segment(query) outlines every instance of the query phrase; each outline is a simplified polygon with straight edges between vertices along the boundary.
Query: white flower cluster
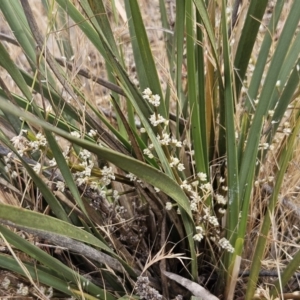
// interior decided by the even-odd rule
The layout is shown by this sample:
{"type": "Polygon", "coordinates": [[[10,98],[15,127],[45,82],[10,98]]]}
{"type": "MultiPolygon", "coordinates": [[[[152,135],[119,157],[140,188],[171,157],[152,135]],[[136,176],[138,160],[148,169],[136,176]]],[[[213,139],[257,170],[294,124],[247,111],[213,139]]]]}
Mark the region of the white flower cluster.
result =
{"type": "MultiPolygon", "coordinates": [[[[165,118],[155,111],[149,118],[151,124],[155,127],[160,124],[164,125],[162,131],[157,135],[157,139],[161,146],[168,146],[182,148],[182,142],[173,137],[168,134],[166,129],[170,121],[165,118]]],[[[160,97],[157,95],[153,95],[152,91],[148,87],[143,92],[143,98],[147,100],[151,104],[155,107],[158,107],[160,103],[160,97]]],[[[184,171],[184,166],[177,158],[171,157],[170,166],[175,167],[180,171],[184,171]]],[[[143,154],[149,157],[147,158],[154,159],[154,154],[152,153],[153,147],[154,149],[152,142],[147,148],[143,149],[143,154]]],[[[145,132],[145,128],[141,128],[141,133],[145,132]]]]}
{"type": "Polygon", "coordinates": [[[292,130],[290,127],[290,123],[288,122],[284,122],[283,127],[283,133],[287,136],[291,134],[292,130]]]}
{"type": "Polygon", "coordinates": [[[130,173],[129,173],[125,175],[127,176],[125,177],[129,178],[130,181],[136,181],[137,178],[134,174],[130,173]]]}
{"type": "Polygon", "coordinates": [[[216,201],[219,205],[226,205],[227,201],[224,196],[219,194],[215,194],[214,197],[216,201]]]}
{"type": "Polygon", "coordinates": [[[22,129],[22,133],[19,135],[12,138],[11,141],[14,146],[17,150],[20,155],[23,156],[25,152],[29,152],[28,151],[32,153],[45,148],[48,144],[46,138],[43,134],[39,133],[37,133],[37,134],[34,141],[28,141],[22,134],[25,133],[26,135],[27,131],[22,129]]]}
{"type": "Polygon", "coordinates": [[[149,300],[159,300],[163,299],[162,295],[159,294],[159,292],[150,286],[150,282],[148,278],[148,277],[139,276],[135,285],[135,289],[140,297],[140,299],[149,300]]]}
{"type": "Polygon", "coordinates": [[[234,251],[234,249],[230,243],[226,238],[221,238],[218,243],[219,243],[220,247],[226,250],[231,253],[235,252],[234,251]]]}
{"type": "Polygon", "coordinates": [[[151,124],[155,127],[159,125],[159,124],[163,124],[168,125],[168,120],[167,120],[159,114],[155,113],[151,115],[149,119],[151,124]]]}
{"type": "Polygon", "coordinates": [[[64,192],[65,188],[65,183],[61,181],[57,181],[56,183],[56,187],[58,191],[63,192],[64,192]]]}
{"type": "Polygon", "coordinates": [[[185,168],[183,164],[179,162],[181,161],[176,157],[171,156],[170,160],[171,158],[170,166],[173,167],[177,167],[178,171],[183,171],[185,168]]]}
{"type": "Polygon", "coordinates": [[[166,210],[170,210],[174,207],[173,206],[171,202],[166,202],[166,205],[165,206],[166,210]]]}
{"type": "Polygon", "coordinates": [[[158,95],[153,95],[152,90],[151,92],[150,88],[146,88],[143,92],[143,98],[146,100],[151,104],[156,107],[158,107],[160,104],[160,96],[158,95]]]}
{"type": "Polygon", "coordinates": [[[100,182],[97,180],[93,180],[92,175],[92,170],[94,166],[94,164],[92,160],[91,159],[91,154],[88,150],[84,149],[79,152],[79,157],[82,161],[78,165],[84,168],[82,171],[77,171],[74,175],[75,179],[76,177],[76,183],[79,187],[80,186],[84,184],[88,184],[92,189],[97,190],[99,187],[100,183],[105,186],[109,185],[112,182],[110,181],[115,179],[115,176],[111,167],[104,166],[101,170],[101,177],[100,182]]]}
{"type": "Polygon", "coordinates": [[[199,242],[204,238],[205,232],[205,231],[202,226],[196,226],[196,230],[197,232],[193,237],[194,240],[199,242]]]}
{"type": "Polygon", "coordinates": [[[149,157],[150,159],[154,158],[154,156],[149,148],[145,148],[143,151],[143,153],[149,157]]]}
{"type": "Polygon", "coordinates": [[[207,174],[202,172],[198,172],[200,173],[197,173],[197,177],[201,180],[199,181],[207,181],[207,174]]]}
{"type": "Polygon", "coordinates": [[[47,145],[47,141],[44,135],[40,133],[39,132],[36,136],[36,140],[31,142],[29,142],[29,147],[31,147],[33,153],[34,152],[40,150],[42,148],[46,147],[47,145]]]}
{"type": "MultiPolygon", "coordinates": [[[[203,172],[199,172],[194,179],[189,181],[185,180],[181,183],[181,187],[185,192],[188,196],[190,200],[190,208],[193,214],[198,215],[197,220],[196,233],[193,237],[194,240],[200,242],[206,236],[212,241],[216,243],[221,243],[222,247],[228,251],[234,251],[230,247],[230,243],[225,243],[226,239],[220,239],[220,225],[219,221],[217,217],[211,214],[210,208],[206,206],[205,201],[207,198],[212,196],[213,190],[211,183],[207,181],[207,174],[203,172]]],[[[224,196],[219,194],[215,194],[214,198],[217,204],[224,206],[228,203],[224,196]]],[[[224,207],[219,208],[219,213],[224,214],[226,211],[224,207]]],[[[220,178],[219,182],[223,183],[226,179],[220,178]]],[[[175,164],[177,162],[175,159],[175,164]]]]}
{"type": "Polygon", "coordinates": [[[111,180],[115,180],[115,176],[113,172],[112,167],[107,167],[105,165],[101,171],[102,175],[101,182],[106,186],[110,184],[111,182],[111,180]]]}

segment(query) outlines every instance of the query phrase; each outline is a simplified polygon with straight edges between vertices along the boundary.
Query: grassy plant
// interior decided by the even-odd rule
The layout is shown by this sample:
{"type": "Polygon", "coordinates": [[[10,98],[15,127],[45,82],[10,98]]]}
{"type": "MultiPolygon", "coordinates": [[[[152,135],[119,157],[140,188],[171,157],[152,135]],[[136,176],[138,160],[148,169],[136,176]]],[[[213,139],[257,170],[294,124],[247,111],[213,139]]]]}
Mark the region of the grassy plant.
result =
{"type": "Polygon", "coordinates": [[[187,299],[194,295],[203,299],[273,298],[288,291],[284,288],[297,270],[300,262],[299,252],[293,248],[293,232],[283,239],[289,224],[282,221],[282,199],[289,200],[283,187],[295,156],[300,123],[298,113],[300,66],[299,58],[300,46],[300,2],[278,0],[271,9],[266,1],[225,1],[181,0],[149,4],[136,1],[68,0],[42,0],[44,16],[38,18],[34,6],[27,0],[15,1],[1,0],[0,9],[14,37],[1,34],[0,53],[1,74],[0,87],[1,130],[0,137],[2,199],[0,205],[1,237],[9,251],[0,253],[0,266],[30,279],[39,298],[48,298],[35,282],[54,288],[54,296],[65,295],[83,299],[187,299]],[[286,259],[284,266],[276,265],[278,279],[268,294],[266,285],[260,295],[257,289],[262,271],[266,269],[264,260],[286,259]],[[11,47],[22,50],[22,61],[12,57],[11,47]],[[242,285],[238,280],[248,268],[251,272],[242,285]],[[154,16],[157,29],[149,28],[149,15],[154,16]],[[270,21],[265,21],[267,7],[271,12],[270,21]],[[280,244],[291,244],[288,251],[280,244]]]}

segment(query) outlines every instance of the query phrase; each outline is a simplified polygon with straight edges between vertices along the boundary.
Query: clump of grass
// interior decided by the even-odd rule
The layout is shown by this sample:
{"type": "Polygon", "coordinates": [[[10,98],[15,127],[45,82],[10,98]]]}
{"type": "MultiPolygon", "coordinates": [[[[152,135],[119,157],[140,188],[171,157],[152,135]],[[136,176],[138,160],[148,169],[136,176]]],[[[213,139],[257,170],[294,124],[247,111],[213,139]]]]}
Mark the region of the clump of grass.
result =
{"type": "MultiPolygon", "coordinates": [[[[158,17],[162,31],[158,33],[161,56],[155,55],[157,45],[145,23],[147,11],[142,14],[137,0],[125,1],[124,7],[117,1],[42,1],[48,25],[42,30],[27,0],[17,2],[1,1],[0,8],[16,39],[2,35],[7,41],[19,46],[27,61],[21,64],[12,59],[4,45],[0,43],[0,63],[16,89],[13,93],[5,80],[0,81],[0,98],[1,120],[7,130],[1,132],[1,184],[8,189],[2,192],[7,201],[0,204],[1,235],[7,244],[26,255],[27,261],[7,253],[0,253],[0,266],[29,278],[33,286],[38,282],[54,289],[54,298],[58,291],[75,298],[94,299],[140,298],[145,299],[187,299],[193,295],[204,299],[246,297],[271,298],[286,292],[285,285],[290,282],[299,265],[299,253],[289,248],[294,257],[288,256],[284,244],[294,244],[283,235],[294,236],[282,222],[285,212],[280,204],[281,199],[287,202],[283,185],[292,160],[300,125],[297,107],[299,92],[299,35],[300,3],[296,1],[276,1],[268,24],[263,21],[268,1],[252,2],[248,5],[223,1],[176,1],[176,6],[159,0],[158,17]],[[256,291],[263,269],[277,269],[278,280],[269,291],[263,285],[264,295],[256,291]],[[248,268],[250,272],[242,287],[235,285],[248,268]],[[121,29],[130,37],[125,42],[119,34],[121,29]],[[283,265],[270,261],[270,257],[286,261],[283,265]],[[28,236],[33,236],[38,242],[32,244],[28,236]],[[290,10],[285,13],[283,5],[289,5],[290,10]],[[26,232],[26,239],[17,232],[26,232]],[[174,24],[169,22],[174,12],[174,24]]],[[[36,288],[41,297],[47,297],[41,288],[36,288]]]]}

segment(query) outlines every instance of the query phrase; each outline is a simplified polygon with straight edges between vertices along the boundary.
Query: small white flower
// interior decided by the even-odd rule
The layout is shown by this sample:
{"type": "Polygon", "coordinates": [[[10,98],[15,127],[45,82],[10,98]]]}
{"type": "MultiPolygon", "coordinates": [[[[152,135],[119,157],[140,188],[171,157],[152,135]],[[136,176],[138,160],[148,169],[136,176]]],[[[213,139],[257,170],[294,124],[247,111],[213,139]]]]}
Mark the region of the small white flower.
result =
{"type": "Polygon", "coordinates": [[[166,202],[166,207],[165,205],[166,210],[171,210],[172,208],[173,207],[171,202],[166,202]]]}
{"type": "Polygon", "coordinates": [[[269,116],[272,117],[273,117],[274,113],[274,110],[269,110],[268,113],[269,116]]]}
{"type": "Polygon", "coordinates": [[[267,143],[263,143],[259,145],[259,149],[266,150],[269,148],[269,144],[267,143]]]}
{"type": "Polygon", "coordinates": [[[161,145],[169,145],[170,141],[171,143],[171,138],[170,138],[168,133],[163,133],[163,135],[161,139],[160,136],[157,136],[157,138],[161,145]]]}
{"type": "Polygon", "coordinates": [[[285,128],[284,127],[283,132],[285,135],[290,135],[291,133],[292,132],[290,128],[285,128]]]}
{"type": "Polygon", "coordinates": [[[156,107],[158,107],[160,104],[160,96],[158,95],[152,95],[149,99],[149,103],[156,107]]]}
{"type": "Polygon", "coordinates": [[[91,129],[88,134],[90,137],[96,137],[97,135],[97,131],[92,129],[91,129]]]}
{"type": "Polygon", "coordinates": [[[146,133],[146,129],[143,127],[141,127],[140,130],[141,133],[146,133]]]}
{"type": "Polygon", "coordinates": [[[87,177],[83,178],[85,177],[78,177],[76,180],[77,186],[80,186],[86,183],[87,181],[88,183],[88,178],[87,177]]]}
{"type": "Polygon", "coordinates": [[[154,187],[154,189],[157,193],[160,192],[160,189],[156,187],[154,187]]]}
{"type": "Polygon", "coordinates": [[[191,201],[190,206],[191,211],[197,211],[198,210],[197,203],[193,201],[191,201]]]}
{"type": "Polygon", "coordinates": [[[18,150],[25,150],[25,147],[26,149],[28,143],[27,139],[23,136],[21,135],[20,135],[13,137],[11,140],[11,141],[14,147],[18,150]]]}
{"type": "Polygon", "coordinates": [[[191,195],[190,197],[193,202],[197,203],[201,202],[201,198],[199,194],[197,192],[193,191],[191,191],[191,195]]]}
{"type": "Polygon", "coordinates": [[[177,165],[178,172],[179,171],[183,171],[185,169],[184,164],[180,163],[177,165]]]}
{"type": "Polygon", "coordinates": [[[12,179],[13,178],[17,178],[18,177],[18,173],[15,171],[14,170],[11,174],[12,179]]]}
{"type": "Polygon", "coordinates": [[[215,198],[218,204],[222,205],[226,205],[227,202],[225,198],[223,198],[225,197],[219,194],[217,194],[216,193],[215,198]]]}
{"type": "Polygon", "coordinates": [[[152,90],[151,92],[150,88],[146,88],[143,92],[142,95],[143,93],[143,98],[149,102],[151,104],[156,107],[158,107],[160,104],[160,96],[158,95],[153,95],[152,90]]]}
{"type": "Polygon", "coordinates": [[[114,199],[114,200],[118,200],[120,198],[119,194],[117,190],[113,190],[113,195],[112,195],[114,199]]]}
{"type": "Polygon", "coordinates": [[[85,170],[83,171],[84,175],[84,176],[89,177],[91,176],[92,168],[90,166],[86,166],[85,170]]]}
{"type": "Polygon", "coordinates": [[[155,127],[160,124],[163,123],[165,123],[166,119],[161,116],[160,114],[155,114],[155,113],[151,115],[149,119],[151,124],[155,127]]]}
{"type": "Polygon", "coordinates": [[[98,184],[99,186],[98,182],[94,181],[90,182],[90,188],[94,190],[97,190],[98,188],[98,184]]]}
{"type": "Polygon", "coordinates": [[[234,251],[234,249],[230,243],[226,238],[223,238],[218,241],[220,242],[218,242],[221,247],[222,248],[226,250],[231,253],[235,252],[234,251]]]}
{"type": "Polygon", "coordinates": [[[193,238],[195,241],[199,242],[203,239],[203,235],[200,233],[198,233],[194,235],[193,238]]]}
{"type": "Polygon", "coordinates": [[[47,299],[51,299],[53,296],[53,289],[54,288],[50,287],[47,289],[46,295],[47,299]]]}
{"type": "Polygon", "coordinates": [[[200,173],[197,173],[197,177],[202,181],[206,181],[207,179],[207,174],[202,172],[198,172],[200,173]]]}
{"type": "Polygon", "coordinates": [[[52,106],[48,104],[46,107],[46,114],[52,113],[53,111],[52,106]]]}
{"type": "Polygon", "coordinates": [[[221,177],[220,176],[219,182],[221,183],[225,182],[225,178],[221,177]]]}
{"type": "Polygon", "coordinates": [[[223,215],[226,213],[226,209],[222,208],[220,208],[219,207],[218,212],[223,215]]]}
{"type": "Polygon", "coordinates": [[[152,90],[151,92],[150,88],[146,88],[143,92],[143,97],[144,99],[148,99],[152,94],[152,90]]]}
{"type": "Polygon", "coordinates": [[[89,157],[90,159],[91,153],[92,152],[87,151],[89,150],[84,149],[80,151],[79,155],[82,159],[87,160],[89,157]]]}
{"type": "Polygon", "coordinates": [[[65,183],[61,181],[57,181],[56,183],[56,187],[58,191],[63,192],[64,192],[65,188],[65,183]]]}
{"type": "Polygon", "coordinates": [[[147,148],[146,147],[143,151],[143,153],[149,157],[150,159],[154,158],[154,157],[151,151],[147,148]]]}
{"type": "Polygon", "coordinates": [[[5,168],[4,168],[7,173],[9,172],[11,168],[11,164],[6,164],[5,168]]]}
{"type": "Polygon", "coordinates": [[[6,275],[2,281],[1,285],[5,290],[9,288],[11,282],[9,278],[8,278],[6,275]]]}
{"type": "Polygon", "coordinates": [[[34,167],[33,168],[33,169],[37,174],[40,173],[41,169],[41,164],[40,163],[36,163],[34,167]]]}
{"type": "Polygon", "coordinates": [[[171,158],[170,167],[174,167],[179,164],[180,161],[179,160],[177,157],[173,157],[173,155],[171,158]]]}
{"type": "Polygon", "coordinates": [[[281,83],[281,81],[279,80],[277,80],[276,85],[277,88],[280,87],[281,83]]]}
{"type": "Polygon", "coordinates": [[[127,176],[126,177],[130,179],[130,181],[134,181],[138,178],[134,175],[135,174],[129,173],[125,175],[127,176]]]}
{"type": "Polygon", "coordinates": [[[112,167],[107,167],[105,165],[101,171],[102,179],[101,177],[101,182],[106,186],[110,184],[111,182],[111,180],[115,180],[115,176],[113,172],[112,167]]]}
{"type": "Polygon", "coordinates": [[[178,147],[181,148],[182,146],[182,142],[177,140],[176,138],[171,138],[171,140],[170,144],[176,146],[174,147],[178,147]]]}
{"type": "Polygon", "coordinates": [[[191,184],[193,187],[197,187],[199,185],[199,181],[198,180],[194,180],[196,181],[191,182],[191,184]]]}
{"type": "Polygon", "coordinates": [[[192,192],[192,187],[189,183],[188,185],[186,180],[184,180],[180,186],[182,190],[183,189],[184,189],[190,192],[191,190],[192,192]]]}
{"type": "Polygon", "coordinates": [[[74,131],[70,133],[71,135],[77,138],[80,138],[80,136],[79,132],[75,131],[74,131]]]}
{"type": "Polygon", "coordinates": [[[54,158],[50,160],[49,161],[49,166],[53,167],[57,165],[55,158],[54,158]]]}
{"type": "Polygon", "coordinates": [[[208,219],[209,223],[216,227],[220,226],[219,225],[218,219],[214,216],[209,216],[208,219]]]}
{"type": "Polygon", "coordinates": [[[27,296],[29,292],[28,286],[24,286],[24,284],[23,283],[19,283],[18,285],[18,289],[17,289],[16,293],[23,296],[27,296]]]}
{"type": "Polygon", "coordinates": [[[206,192],[211,192],[212,191],[212,187],[210,183],[209,182],[201,185],[201,189],[206,192]]]}

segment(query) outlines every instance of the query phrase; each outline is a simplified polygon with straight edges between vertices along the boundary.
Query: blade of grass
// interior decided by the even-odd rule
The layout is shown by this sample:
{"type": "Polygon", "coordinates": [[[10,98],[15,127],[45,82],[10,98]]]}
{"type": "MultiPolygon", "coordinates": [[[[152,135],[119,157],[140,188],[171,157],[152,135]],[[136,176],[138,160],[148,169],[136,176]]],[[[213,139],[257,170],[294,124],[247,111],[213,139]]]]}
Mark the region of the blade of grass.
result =
{"type": "Polygon", "coordinates": [[[267,61],[270,48],[273,42],[273,37],[276,31],[276,27],[280,19],[281,12],[285,2],[284,0],[277,1],[268,27],[261,47],[259,53],[255,66],[255,67],[250,84],[247,96],[246,107],[250,113],[253,109],[253,100],[255,100],[257,96],[263,74],[267,61]]]}
{"type": "Polygon", "coordinates": [[[114,254],[109,247],[89,233],[69,223],[63,221],[56,218],[45,215],[13,206],[2,204],[0,202],[0,218],[3,224],[5,221],[8,225],[11,221],[11,223],[30,229],[37,230],[42,230],[47,232],[51,232],[58,235],[62,235],[82,242],[90,244],[104,250],[111,255],[115,255],[114,254]]]}
{"type": "Polygon", "coordinates": [[[279,296],[281,291],[280,287],[285,287],[288,282],[295,274],[299,268],[300,262],[300,251],[299,251],[295,254],[294,254],[292,259],[289,263],[284,269],[279,279],[272,283],[272,288],[269,295],[275,299],[279,296]]]}
{"type": "MultiPolygon", "coordinates": [[[[271,225],[271,219],[278,201],[280,191],[285,174],[294,150],[294,146],[300,129],[300,119],[298,118],[295,126],[292,133],[288,139],[283,151],[281,154],[278,164],[278,171],[275,181],[275,186],[264,217],[263,222],[257,242],[253,256],[252,262],[250,270],[250,275],[246,291],[246,295],[245,299],[248,300],[252,299],[255,292],[261,266],[262,261],[266,246],[268,233],[271,225]]],[[[287,276],[292,275],[291,271],[296,270],[295,266],[290,265],[283,277],[284,281],[284,285],[291,277],[287,278],[287,276]]],[[[278,293],[278,282],[276,286],[278,293]]],[[[273,292],[275,291],[273,287],[273,292]]]]}
{"type": "Polygon", "coordinates": [[[158,108],[158,112],[165,118],[168,116],[166,111],[165,104],[163,100],[163,94],[161,88],[160,82],[155,64],[144,25],[144,24],[138,4],[137,0],[128,1],[131,12],[132,19],[137,42],[139,49],[138,53],[142,60],[142,65],[145,71],[143,72],[147,79],[147,87],[141,87],[142,89],[149,87],[154,94],[158,94],[162,99],[158,108]]]}
{"type": "Polygon", "coordinates": [[[1,225],[0,226],[0,231],[8,242],[18,249],[30,256],[54,271],[55,271],[57,277],[66,282],[71,282],[75,285],[78,284],[84,289],[93,295],[101,295],[102,298],[114,298],[104,290],[98,287],[87,279],[68,267],[39,248],[35,246],[10,230],[1,225]]]}
{"type": "MultiPolygon", "coordinates": [[[[182,70],[184,58],[184,48],[185,14],[185,1],[181,0],[176,0],[176,13],[175,28],[174,35],[175,33],[174,42],[174,52],[176,48],[176,64],[175,62],[176,72],[175,77],[176,79],[175,84],[176,88],[176,92],[178,99],[176,114],[177,118],[176,124],[177,132],[179,129],[179,116],[182,114],[184,105],[184,97],[182,89],[183,89],[182,84],[182,70]]],[[[178,132],[178,137],[180,133],[178,132]]]]}
{"type": "Polygon", "coordinates": [[[0,2],[0,10],[4,13],[5,19],[8,23],[18,42],[26,53],[26,57],[32,69],[35,70],[36,57],[36,53],[34,47],[34,41],[29,33],[28,23],[27,23],[19,1],[14,1],[4,0],[0,2]]]}
{"type": "MultiPolygon", "coordinates": [[[[64,293],[67,295],[74,296],[73,289],[75,290],[75,286],[72,286],[72,290],[70,290],[70,286],[66,285],[66,281],[61,279],[57,276],[49,274],[46,269],[42,269],[41,267],[30,263],[22,262],[23,266],[26,268],[33,280],[35,280],[64,293]]],[[[15,272],[23,276],[27,276],[23,269],[14,258],[9,255],[4,254],[0,253],[0,266],[5,269],[15,272]]]]}
{"type": "MultiPolygon", "coordinates": [[[[254,100],[256,99],[263,75],[267,61],[269,53],[273,40],[273,36],[275,35],[276,27],[280,19],[281,12],[285,2],[284,0],[280,0],[276,2],[276,5],[269,24],[267,30],[267,34],[265,34],[263,42],[256,62],[255,67],[248,90],[246,97],[245,107],[248,113],[252,113],[254,109],[254,100]]],[[[239,152],[241,153],[244,148],[245,142],[249,128],[250,119],[245,113],[244,118],[242,125],[241,134],[239,138],[239,152]]]]}
{"type": "Polygon", "coordinates": [[[207,147],[206,140],[203,139],[201,132],[200,107],[198,91],[198,81],[196,69],[195,51],[194,16],[194,11],[193,6],[191,1],[186,1],[186,29],[187,35],[186,39],[187,47],[187,69],[188,73],[187,77],[188,81],[188,100],[191,113],[191,131],[192,137],[191,142],[195,151],[195,156],[196,168],[198,172],[203,172],[208,174],[207,165],[207,160],[205,156],[206,151],[203,148],[207,147]]]}
{"type": "MultiPolygon", "coordinates": [[[[231,64],[232,60],[229,45],[227,21],[226,20],[226,1],[223,0],[222,5],[222,15],[221,20],[222,26],[224,62],[224,89],[225,112],[226,140],[227,165],[228,195],[228,202],[226,226],[226,237],[234,246],[237,236],[237,229],[236,227],[239,221],[239,178],[236,146],[235,133],[235,122],[234,118],[235,110],[235,101],[233,91],[232,89],[234,85],[232,72],[233,68],[231,64]]],[[[225,289],[225,294],[227,299],[233,297],[235,286],[232,282],[237,282],[233,275],[233,269],[235,261],[235,256],[229,253],[226,253],[225,258],[225,266],[227,281],[225,289]]]]}
{"type": "Polygon", "coordinates": [[[205,1],[203,0],[196,0],[192,1],[194,2],[202,21],[205,29],[207,33],[210,44],[212,48],[212,53],[215,60],[217,75],[219,81],[220,89],[224,90],[223,89],[222,79],[221,70],[218,59],[219,55],[217,51],[216,42],[214,31],[209,18],[208,12],[205,1]]]}
{"type": "MultiPolygon", "coordinates": [[[[300,16],[298,12],[300,8],[300,2],[295,1],[293,7],[286,21],[283,31],[281,35],[268,72],[265,81],[264,86],[261,93],[260,100],[255,113],[244,154],[243,155],[240,171],[240,191],[244,194],[247,189],[251,189],[251,185],[253,178],[256,161],[256,155],[261,134],[261,130],[264,119],[268,112],[270,101],[272,95],[281,69],[289,47],[291,41],[298,24],[300,16]]],[[[246,202],[241,204],[248,208],[249,200],[243,200],[246,202]]],[[[247,210],[245,207],[245,214],[247,210]]]]}
{"type": "Polygon", "coordinates": [[[257,34],[266,8],[269,0],[262,0],[260,1],[251,1],[248,10],[247,14],[237,49],[234,61],[234,66],[237,71],[235,77],[235,91],[238,98],[238,94],[239,95],[249,62],[253,47],[257,38],[257,34]]]}
{"type": "MultiPolygon", "coordinates": [[[[87,0],[88,3],[92,14],[88,14],[89,17],[91,21],[96,20],[99,26],[95,26],[95,27],[98,32],[99,30],[103,33],[105,33],[105,37],[107,42],[115,56],[119,59],[120,59],[119,51],[109,22],[105,8],[105,7],[102,0],[87,0]]],[[[85,6],[86,0],[82,1],[81,0],[81,4],[84,8],[86,12],[88,12],[86,4],[85,6]]],[[[95,24],[94,21],[93,24],[95,24]]]]}

